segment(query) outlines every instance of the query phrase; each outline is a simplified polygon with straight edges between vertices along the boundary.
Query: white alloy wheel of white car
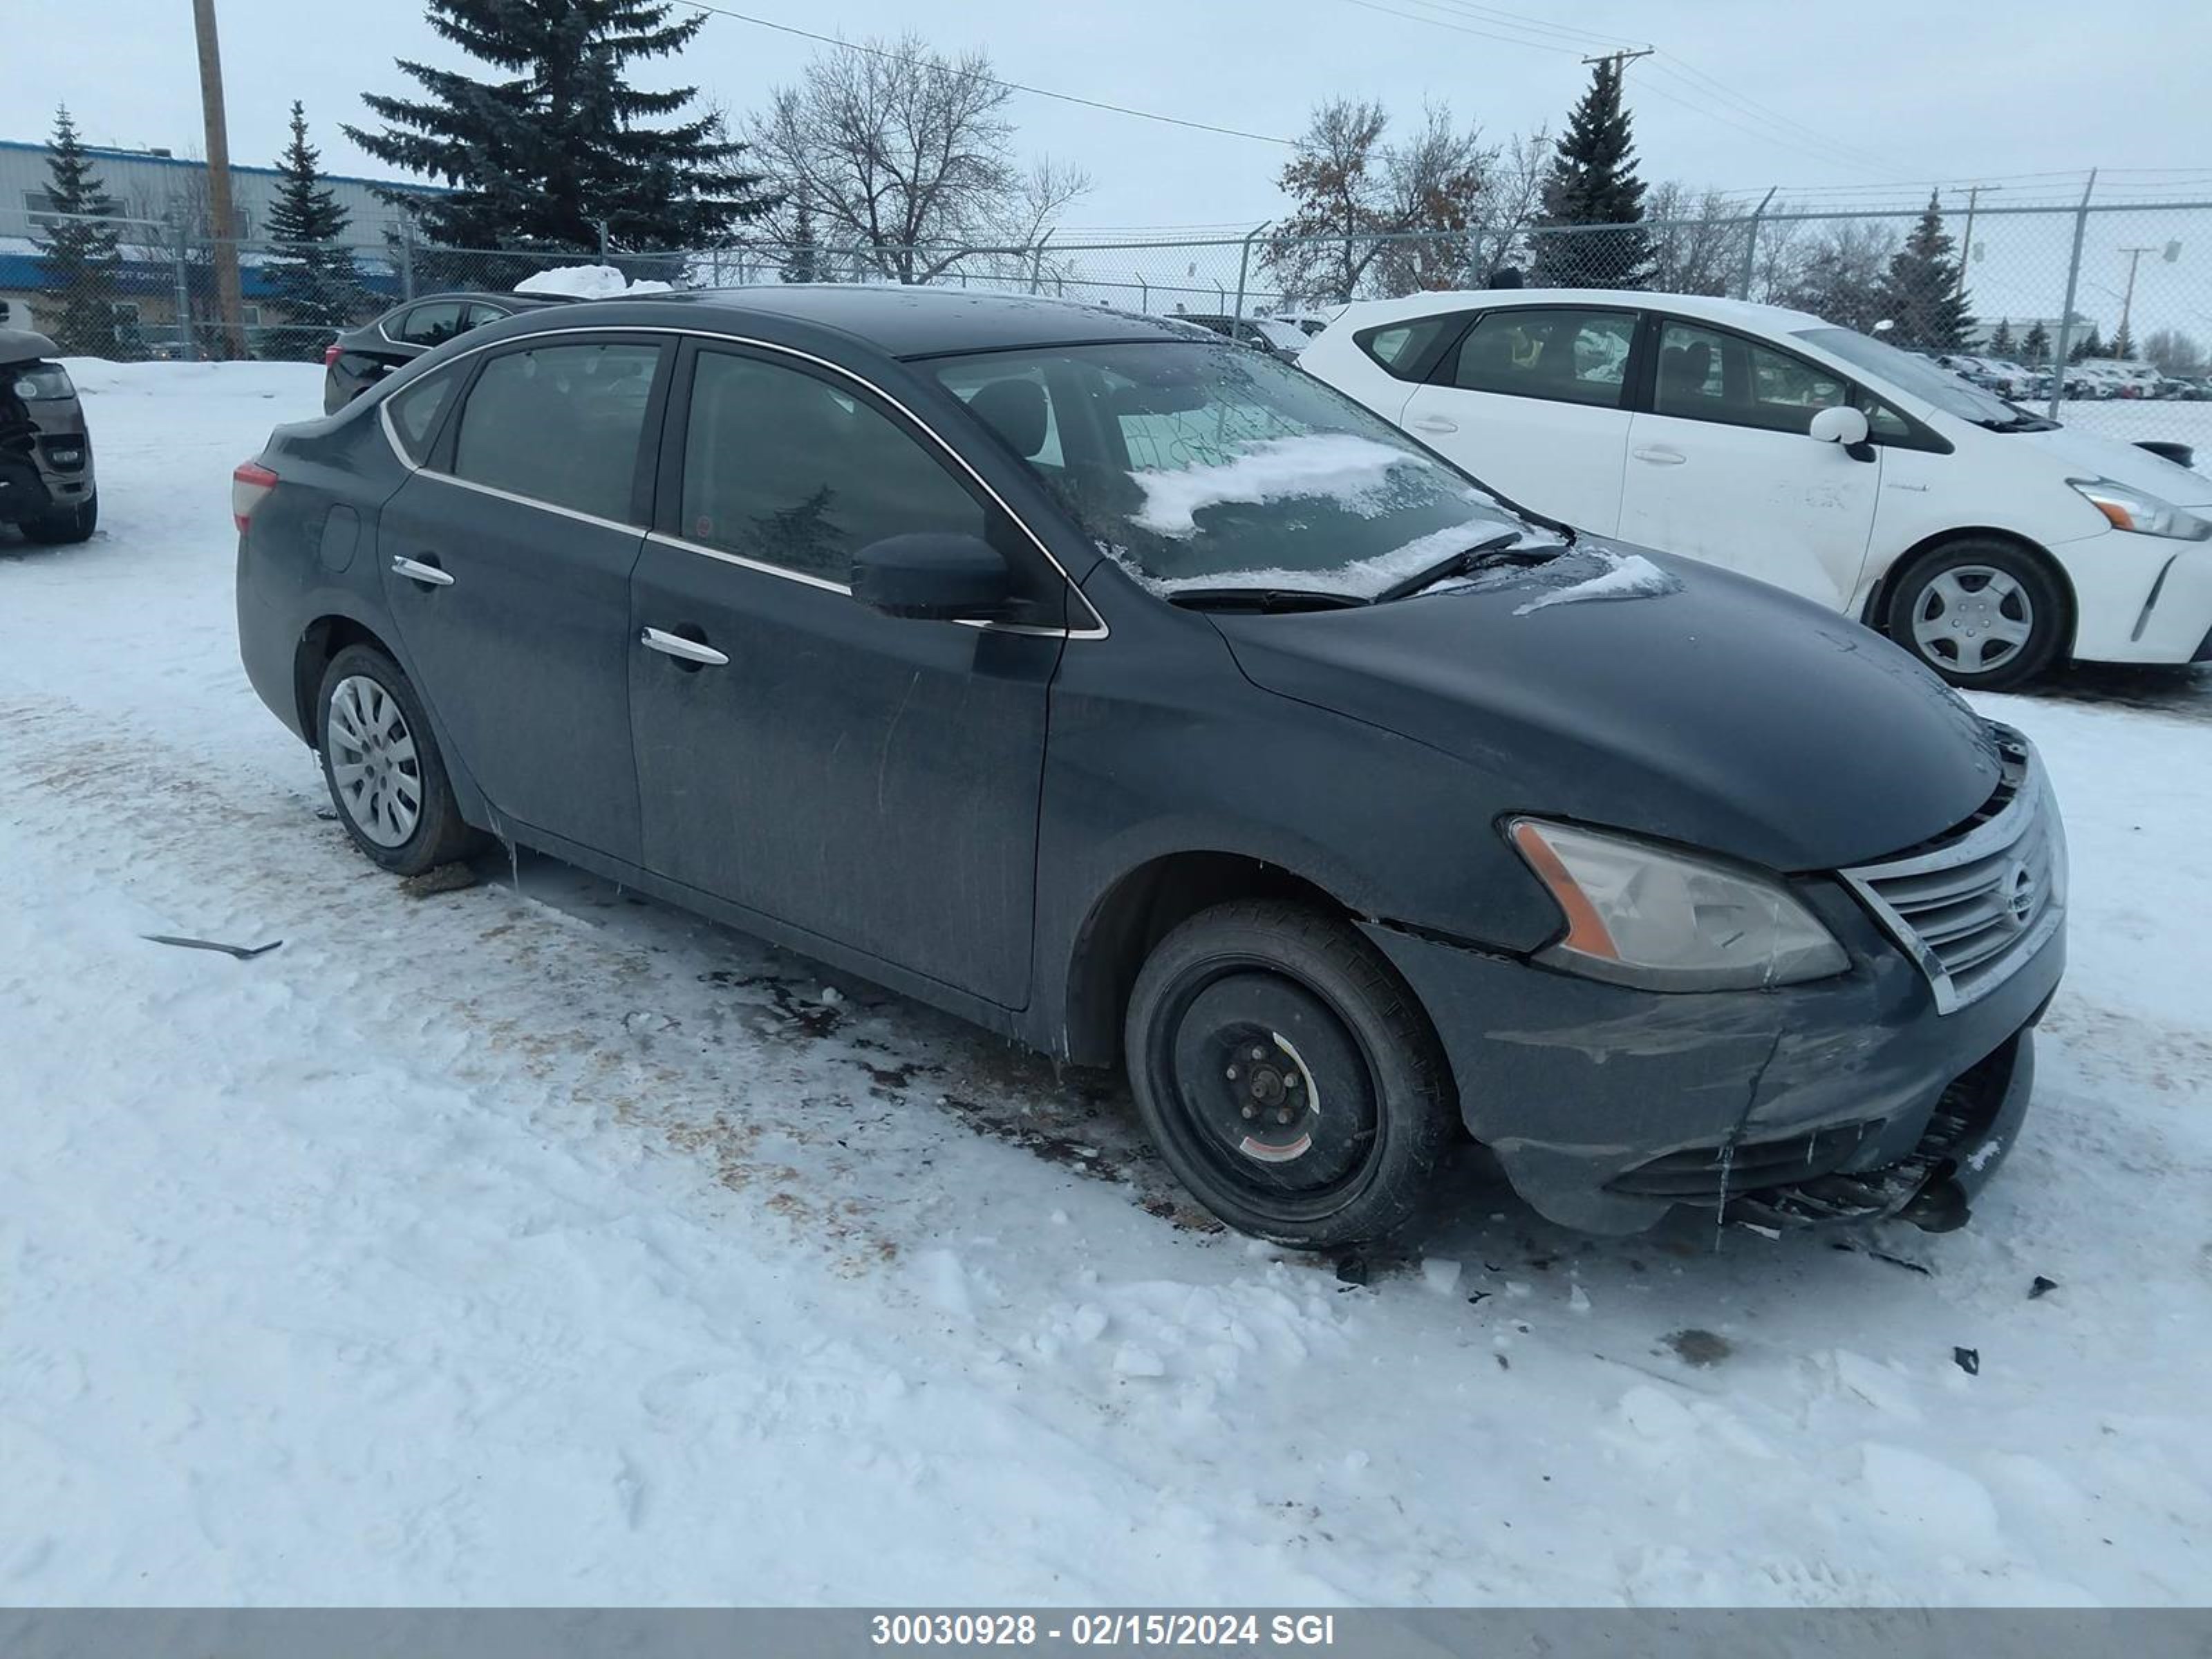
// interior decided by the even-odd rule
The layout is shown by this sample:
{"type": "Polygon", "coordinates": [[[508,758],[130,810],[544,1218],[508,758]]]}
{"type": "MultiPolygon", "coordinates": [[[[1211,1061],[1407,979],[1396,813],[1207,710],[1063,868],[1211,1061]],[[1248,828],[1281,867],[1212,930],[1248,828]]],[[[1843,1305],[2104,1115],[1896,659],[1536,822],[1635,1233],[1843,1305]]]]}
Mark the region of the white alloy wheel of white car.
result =
{"type": "Polygon", "coordinates": [[[1639,292],[1520,289],[1432,294],[1354,305],[1304,350],[1299,362],[1516,502],[1584,530],[1729,567],[1880,628],[1957,685],[2014,685],[2066,659],[2173,665],[2212,658],[2212,479],[2143,449],[2045,421],[1888,343],[1796,311],[1720,299],[1639,292]]]}

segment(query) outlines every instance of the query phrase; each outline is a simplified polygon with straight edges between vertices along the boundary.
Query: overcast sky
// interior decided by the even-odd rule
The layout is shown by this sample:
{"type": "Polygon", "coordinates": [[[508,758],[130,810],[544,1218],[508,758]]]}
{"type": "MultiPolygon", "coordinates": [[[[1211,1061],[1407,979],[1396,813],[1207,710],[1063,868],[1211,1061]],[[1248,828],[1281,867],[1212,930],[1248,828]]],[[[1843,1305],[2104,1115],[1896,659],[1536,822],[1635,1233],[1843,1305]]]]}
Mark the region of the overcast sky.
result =
{"type": "MultiPolygon", "coordinates": [[[[757,17],[856,39],[913,28],[939,48],[984,48],[1005,79],[1267,136],[1295,137],[1313,102],[1333,94],[1378,97],[1408,121],[1433,100],[1498,137],[1559,124],[1588,79],[1584,52],[1649,43],[1659,52],[1632,67],[1628,84],[1644,176],[1753,192],[1774,183],[1837,203],[1903,200],[1933,180],[1989,180],[2001,186],[1986,202],[2046,200],[2078,191],[2080,169],[2104,167],[2103,200],[2136,192],[2212,198],[2212,4],[2206,0],[2019,0],[1974,5],[1915,0],[1592,0],[1566,7],[1534,0],[729,0],[757,17]]],[[[94,142],[203,151],[189,0],[3,0],[0,41],[15,94],[0,137],[43,137],[54,101],[65,99],[94,142]]],[[[412,91],[394,57],[460,61],[425,25],[418,0],[219,0],[234,159],[267,164],[283,146],[289,101],[301,96],[331,171],[382,173],[336,130],[362,117],[361,91],[412,91]]],[[[1252,225],[1282,210],[1274,183],[1286,149],[1024,95],[1012,106],[1022,146],[1087,168],[1097,187],[1069,219],[1079,228],[1252,225]]],[[[652,83],[692,82],[735,115],[756,107],[820,47],[802,39],[716,15],[683,59],[644,72],[652,83]]],[[[2201,301],[2212,313],[2212,246],[2206,246],[2201,301]]]]}

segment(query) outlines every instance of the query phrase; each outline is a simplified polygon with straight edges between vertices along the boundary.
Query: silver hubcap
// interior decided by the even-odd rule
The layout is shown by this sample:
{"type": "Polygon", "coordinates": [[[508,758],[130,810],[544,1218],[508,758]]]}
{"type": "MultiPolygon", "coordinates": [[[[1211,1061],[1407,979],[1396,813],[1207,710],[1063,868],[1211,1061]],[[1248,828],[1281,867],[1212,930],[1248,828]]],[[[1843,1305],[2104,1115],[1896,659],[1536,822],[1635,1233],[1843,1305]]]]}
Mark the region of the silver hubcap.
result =
{"type": "Polygon", "coordinates": [[[331,696],[326,738],[333,789],[340,807],[360,833],[377,845],[392,848],[404,844],[412,835],[422,814],[422,787],[416,744],[399,707],[383,685],[371,678],[356,675],[340,681],[331,696]]]}
{"type": "Polygon", "coordinates": [[[2035,620],[2031,599],[2016,578],[1991,566],[1967,564],[1945,570],[1934,578],[1922,593],[1912,617],[1912,639],[1924,658],[1939,665],[1969,674],[1986,672],[2016,656],[2032,635],[2035,620]]]}

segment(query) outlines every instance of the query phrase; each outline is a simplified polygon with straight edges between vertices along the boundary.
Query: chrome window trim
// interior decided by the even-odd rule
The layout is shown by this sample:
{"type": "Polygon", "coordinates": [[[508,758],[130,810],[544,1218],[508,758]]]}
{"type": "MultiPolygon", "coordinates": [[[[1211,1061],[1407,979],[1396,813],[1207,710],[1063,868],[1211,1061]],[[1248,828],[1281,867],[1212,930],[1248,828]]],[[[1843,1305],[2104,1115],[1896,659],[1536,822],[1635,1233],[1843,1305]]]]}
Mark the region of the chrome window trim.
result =
{"type": "MultiPolygon", "coordinates": [[[[610,325],[559,330],[481,343],[447,357],[441,369],[474,355],[542,338],[550,345],[581,335],[603,334],[666,336],[680,343],[684,339],[711,340],[744,346],[803,362],[838,375],[889,405],[935,443],[1027,538],[1063,581],[1072,597],[1092,619],[1088,626],[1056,629],[1025,624],[975,622],[960,623],[988,630],[1090,641],[1110,638],[1110,627],[1045,542],[951,442],[902,401],[850,368],[794,347],[749,336],[708,328],[610,325]]],[[[850,587],[653,531],[651,527],[599,519],[563,507],[475,483],[410,461],[387,412],[393,393],[379,398],[379,415],[386,440],[407,471],[588,522],[642,533],[648,540],[774,576],[849,596],[850,587]]]]}

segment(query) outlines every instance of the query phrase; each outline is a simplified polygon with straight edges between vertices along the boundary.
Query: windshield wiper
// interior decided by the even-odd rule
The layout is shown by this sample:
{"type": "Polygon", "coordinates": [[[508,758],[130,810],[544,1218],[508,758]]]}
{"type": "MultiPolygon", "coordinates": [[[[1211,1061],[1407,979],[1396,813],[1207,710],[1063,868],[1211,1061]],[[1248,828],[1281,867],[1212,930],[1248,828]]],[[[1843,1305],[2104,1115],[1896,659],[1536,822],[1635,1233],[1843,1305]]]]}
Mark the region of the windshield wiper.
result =
{"type": "Polygon", "coordinates": [[[1508,551],[1524,532],[1516,529],[1486,539],[1395,582],[1375,595],[1372,603],[1382,604],[1412,595],[1449,578],[1469,574],[1488,563],[1540,563],[1565,550],[1563,544],[1508,551]]]}
{"type": "Polygon", "coordinates": [[[1206,611],[1243,611],[1277,612],[1358,607],[1369,602],[1357,595],[1327,591],[1267,587],[1219,586],[1176,589],[1165,595],[1169,602],[1183,608],[1206,611]]]}

